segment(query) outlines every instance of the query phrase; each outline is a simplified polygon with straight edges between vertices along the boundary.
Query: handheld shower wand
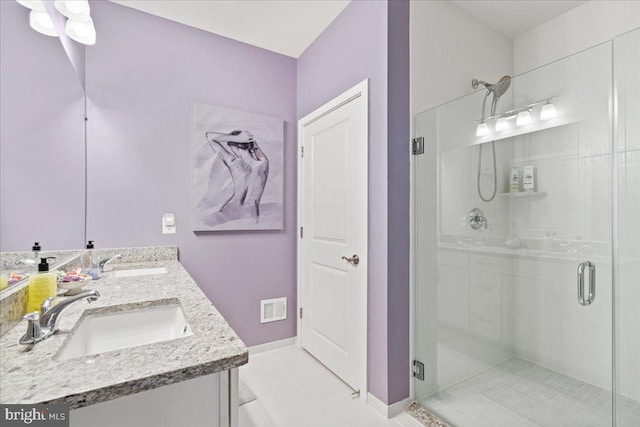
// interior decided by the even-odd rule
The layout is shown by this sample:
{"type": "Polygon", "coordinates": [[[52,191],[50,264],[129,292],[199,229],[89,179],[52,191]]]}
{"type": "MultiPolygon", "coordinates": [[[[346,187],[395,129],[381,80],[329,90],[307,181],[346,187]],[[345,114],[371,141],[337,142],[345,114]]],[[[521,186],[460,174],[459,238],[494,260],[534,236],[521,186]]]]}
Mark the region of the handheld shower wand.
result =
{"type": "MultiPolygon", "coordinates": [[[[481,121],[484,121],[485,115],[486,100],[490,94],[493,94],[493,98],[491,108],[491,116],[495,115],[497,104],[501,96],[509,89],[511,82],[511,77],[505,74],[496,84],[491,84],[481,80],[475,79],[472,80],[472,86],[475,90],[482,84],[487,90],[486,94],[483,100],[481,121]]],[[[497,191],[497,167],[496,160],[495,141],[491,141],[492,147],[493,169],[493,180],[494,182],[492,195],[488,198],[485,198],[481,191],[480,180],[482,164],[482,156],[484,143],[480,145],[479,150],[477,178],[477,189],[480,199],[485,202],[490,202],[495,198],[497,191]]]]}

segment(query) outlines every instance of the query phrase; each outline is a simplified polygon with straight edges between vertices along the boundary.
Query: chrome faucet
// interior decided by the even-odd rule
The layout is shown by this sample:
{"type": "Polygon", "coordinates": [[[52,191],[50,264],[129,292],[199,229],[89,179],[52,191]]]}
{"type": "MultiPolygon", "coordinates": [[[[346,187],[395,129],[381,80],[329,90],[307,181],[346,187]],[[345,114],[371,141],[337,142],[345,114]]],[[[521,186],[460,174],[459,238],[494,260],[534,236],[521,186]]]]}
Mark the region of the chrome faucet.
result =
{"type": "Polygon", "coordinates": [[[95,290],[87,290],[65,300],[53,307],[51,305],[54,298],[52,296],[43,302],[40,313],[36,311],[26,314],[22,319],[28,321],[27,333],[19,340],[20,344],[34,344],[48,338],[54,334],[58,328],[58,323],[60,316],[64,310],[77,301],[86,298],[88,302],[96,301],[101,295],[95,290]]]}
{"type": "Polygon", "coordinates": [[[105,258],[99,261],[98,266],[101,273],[103,273],[106,266],[111,263],[111,262],[122,258],[122,254],[117,254],[113,256],[108,258],[105,258]]]}

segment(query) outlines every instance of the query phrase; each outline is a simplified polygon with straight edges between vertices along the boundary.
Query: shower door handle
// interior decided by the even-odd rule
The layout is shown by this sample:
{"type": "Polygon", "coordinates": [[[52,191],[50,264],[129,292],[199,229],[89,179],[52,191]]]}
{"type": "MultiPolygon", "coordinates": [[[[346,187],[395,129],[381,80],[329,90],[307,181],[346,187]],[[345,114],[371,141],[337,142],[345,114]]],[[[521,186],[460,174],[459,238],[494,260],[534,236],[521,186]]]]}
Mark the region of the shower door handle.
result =
{"type": "Polygon", "coordinates": [[[596,268],[595,264],[590,261],[585,261],[580,263],[577,270],[578,289],[578,301],[582,306],[586,306],[592,304],[595,299],[596,293],[595,284],[596,286],[596,268]],[[585,294],[584,277],[586,268],[589,270],[589,286],[588,295],[585,299],[585,294]]]}

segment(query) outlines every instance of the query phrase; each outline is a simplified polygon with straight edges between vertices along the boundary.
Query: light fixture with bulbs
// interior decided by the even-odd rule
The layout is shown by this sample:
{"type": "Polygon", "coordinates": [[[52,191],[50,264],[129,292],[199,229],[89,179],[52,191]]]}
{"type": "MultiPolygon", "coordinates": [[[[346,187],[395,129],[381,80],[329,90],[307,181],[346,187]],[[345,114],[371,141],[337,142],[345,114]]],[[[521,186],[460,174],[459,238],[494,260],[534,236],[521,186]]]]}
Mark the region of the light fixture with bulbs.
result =
{"type": "Polygon", "coordinates": [[[31,9],[29,16],[29,23],[32,29],[44,35],[55,37],[59,36],[58,35],[55,26],[51,18],[47,12],[34,9],[31,9]]]}
{"type": "Polygon", "coordinates": [[[557,96],[545,99],[495,115],[484,117],[477,121],[476,132],[476,136],[481,138],[490,134],[491,130],[487,123],[495,119],[495,132],[502,132],[514,127],[510,120],[515,119],[515,126],[520,127],[534,123],[534,118],[533,112],[536,107],[541,106],[539,114],[535,118],[541,121],[549,120],[557,117],[558,115],[555,105],[553,103],[557,96]]]}
{"type": "Polygon", "coordinates": [[[69,18],[66,23],[65,28],[65,33],[72,39],[80,43],[87,45],[94,45],[96,41],[96,33],[92,18],[88,16],[88,19],[81,21],[69,18]]]}
{"type": "MultiPolygon", "coordinates": [[[[94,24],[90,14],[90,6],[88,0],[54,0],[55,9],[67,19],[65,25],[65,34],[73,40],[79,43],[87,45],[94,45],[96,42],[96,32],[94,24]]],[[[15,0],[20,4],[31,9],[29,20],[31,27],[38,32],[48,36],[58,36],[56,28],[51,16],[46,9],[44,3],[40,0],[15,0]]]]}
{"type": "Polygon", "coordinates": [[[33,10],[45,12],[46,10],[44,3],[40,0],[16,0],[17,2],[23,6],[33,10]]]}
{"type": "Polygon", "coordinates": [[[478,137],[484,136],[489,134],[489,128],[487,124],[483,121],[479,122],[476,129],[476,136],[480,136],[478,137]]]}
{"type": "Polygon", "coordinates": [[[63,15],[69,19],[73,19],[79,21],[84,21],[90,17],[90,8],[89,4],[87,0],[55,0],[54,4],[56,9],[63,15]]]}
{"type": "Polygon", "coordinates": [[[532,120],[531,115],[531,109],[527,108],[527,109],[520,111],[517,116],[516,121],[516,125],[519,126],[523,126],[531,123],[532,120]]]}
{"type": "Polygon", "coordinates": [[[547,120],[552,119],[557,117],[557,111],[553,103],[550,102],[550,100],[546,100],[548,101],[542,106],[540,113],[540,119],[543,120],[547,120]]]}
{"type": "Polygon", "coordinates": [[[500,132],[506,130],[510,127],[510,122],[509,124],[508,118],[504,117],[499,117],[496,122],[495,129],[496,132],[500,132]]]}
{"type": "Polygon", "coordinates": [[[88,0],[55,0],[54,4],[57,10],[63,15],[68,18],[65,25],[65,34],[75,41],[82,44],[89,45],[94,45],[96,41],[96,32],[94,24],[90,14],[90,8],[88,0]]]}
{"type": "Polygon", "coordinates": [[[31,10],[29,14],[29,23],[30,27],[41,34],[54,37],[58,36],[54,23],[49,15],[43,2],[39,0],[15,0],[21,5],[31,10]]]}

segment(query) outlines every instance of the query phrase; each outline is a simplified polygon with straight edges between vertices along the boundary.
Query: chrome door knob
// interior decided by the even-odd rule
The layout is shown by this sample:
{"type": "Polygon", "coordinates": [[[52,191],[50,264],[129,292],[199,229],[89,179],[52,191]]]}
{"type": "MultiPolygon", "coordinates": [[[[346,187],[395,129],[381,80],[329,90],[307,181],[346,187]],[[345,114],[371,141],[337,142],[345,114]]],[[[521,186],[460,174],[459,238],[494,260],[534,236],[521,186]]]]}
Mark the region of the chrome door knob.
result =
{"type": "Polygon", "coordinates": [[[356,254],[355,254],[350,258],[348,258],[344,256],[343,255],[341,259],[345,260],[353,265],[358,265],[359,263],[359,256],[356,254]]]}

